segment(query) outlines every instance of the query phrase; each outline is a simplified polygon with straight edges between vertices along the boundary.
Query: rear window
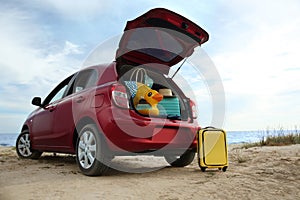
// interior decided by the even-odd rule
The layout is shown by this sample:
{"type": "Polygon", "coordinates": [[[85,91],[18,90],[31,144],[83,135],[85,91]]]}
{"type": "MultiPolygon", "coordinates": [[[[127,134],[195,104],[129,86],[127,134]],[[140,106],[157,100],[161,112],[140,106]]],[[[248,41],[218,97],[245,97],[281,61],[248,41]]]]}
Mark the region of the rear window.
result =
{"type": "Polygon", "coordinates": [[[171,35],[168,33],[161,30],[156,29],[152,28],[141,28],[139,29],[135,29],[130,36],[127,45],[127,49],[131,50],[135,50],[142,53],[146,54],[161,60],[165,62],[168,62],[175,58],[176,56],[181,54],[183,50],[183,48],[179,42],[171,35]]]}

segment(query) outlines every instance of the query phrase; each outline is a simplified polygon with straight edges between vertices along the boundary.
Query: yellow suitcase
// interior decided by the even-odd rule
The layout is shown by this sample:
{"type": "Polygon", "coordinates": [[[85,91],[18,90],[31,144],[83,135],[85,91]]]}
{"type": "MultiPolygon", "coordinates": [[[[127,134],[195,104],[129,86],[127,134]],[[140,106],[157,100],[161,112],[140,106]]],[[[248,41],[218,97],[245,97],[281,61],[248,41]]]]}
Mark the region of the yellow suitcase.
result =
{"type": "Polygon", "coordinates": [[[226,133],[224,130],[213,128],[215,127],[207,127],[199,130],[197,135],[198,145],[197,144],[198,162],[199,166],[203,172],[208,168],[217,168],[220,170],[226,171],[228,166],[228,155],[226,139],[226,133]]]}

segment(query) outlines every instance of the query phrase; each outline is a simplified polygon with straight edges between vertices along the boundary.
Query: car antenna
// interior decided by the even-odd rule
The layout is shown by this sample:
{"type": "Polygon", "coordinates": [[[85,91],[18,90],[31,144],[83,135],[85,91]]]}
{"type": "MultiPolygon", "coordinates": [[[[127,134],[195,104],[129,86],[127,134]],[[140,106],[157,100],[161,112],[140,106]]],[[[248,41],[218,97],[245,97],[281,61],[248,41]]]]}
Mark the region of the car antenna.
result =
{"type": "Polygon", "coordinates": [[[186,58],[185,58],[181,65],[178,67],[176,71],[171,78],[172,80],[174,77],[178,72],[186,61],[188,59],[186,58]]]}

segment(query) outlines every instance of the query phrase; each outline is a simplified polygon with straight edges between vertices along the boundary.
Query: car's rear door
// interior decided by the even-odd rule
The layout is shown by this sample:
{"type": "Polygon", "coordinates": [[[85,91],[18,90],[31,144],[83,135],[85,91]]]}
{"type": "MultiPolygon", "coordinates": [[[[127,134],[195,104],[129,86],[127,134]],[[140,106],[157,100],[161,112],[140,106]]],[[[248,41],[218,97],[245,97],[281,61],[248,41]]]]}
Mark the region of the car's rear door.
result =
{"type": "Polygon", "coordinates": [[[87,69],[79,72],[73,79],[70,83],[65,95],[67,96],[61,100],[56,107],[54,116],[53,125],[52,135],[55,140],[52,145],[55,149],[59,149],[61,151],[72,152],[74,149],[73,136],[76,122],[84,117],[85,112],[88,112],[89,109],[91,109],[90,104],[90,97],[92,92],[87,92],[88,89],[96,85],[98,78],[96,70],[92,69],[87,69]]]}

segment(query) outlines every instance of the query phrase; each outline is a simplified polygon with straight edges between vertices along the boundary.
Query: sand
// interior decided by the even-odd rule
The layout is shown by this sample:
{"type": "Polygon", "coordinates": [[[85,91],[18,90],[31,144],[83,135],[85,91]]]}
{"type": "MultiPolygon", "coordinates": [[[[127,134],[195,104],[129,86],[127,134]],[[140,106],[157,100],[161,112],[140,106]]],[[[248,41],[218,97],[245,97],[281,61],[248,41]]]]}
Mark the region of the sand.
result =
{"type": "Polygon", "coordinates": [[[167,199],[171,200],[182,199],[291,199],[300,199],[300,145],[290,145],[292,146],[270,147],[258,147],[247,149],[241,149],[236,146],[230,146],[229,151],[229,169],[225,172],[214,170],[200,171],[196,158],[190,166],[182,168],[169,167],[163,158],[145,157],[118,158],[113,161],[128,167],[136,168],[140,166],[157,167],[158,165],[165,168],[146,173],[127,173],[115,171],[108,176],[88,177],[81,174],[77,166],[74,156],[45,154],[38,160],[27,160],[19,159],[14,150],[10,147],[0,147],[0,200],[13,199],[167,199]]]}

